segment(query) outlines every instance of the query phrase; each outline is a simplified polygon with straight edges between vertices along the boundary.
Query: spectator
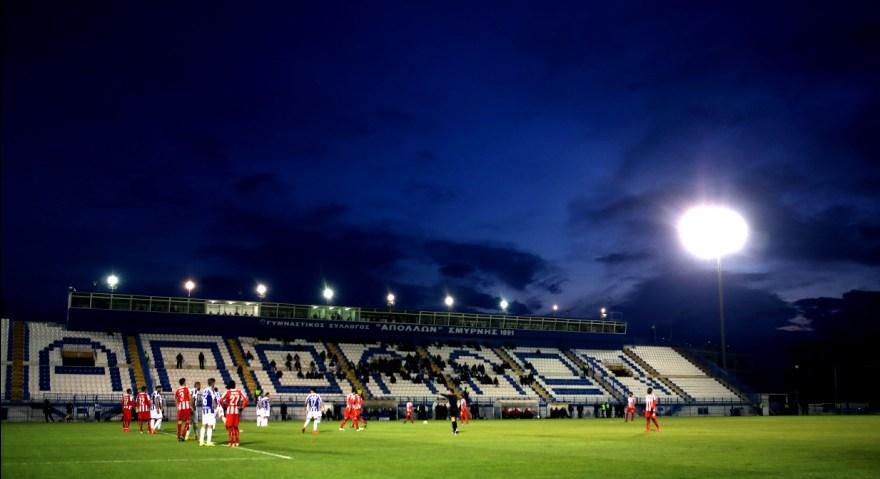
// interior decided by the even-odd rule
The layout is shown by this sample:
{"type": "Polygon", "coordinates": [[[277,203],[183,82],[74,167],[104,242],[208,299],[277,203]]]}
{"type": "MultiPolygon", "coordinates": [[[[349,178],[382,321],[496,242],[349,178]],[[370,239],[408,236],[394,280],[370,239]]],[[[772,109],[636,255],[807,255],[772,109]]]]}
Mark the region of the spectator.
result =
{"type": "Polygon", "coordinates": [[[102,408],[100,403],[96,402],[95,401],[94,408],[94,419],[97,423],[101,420],[101,416],[102,408]]]}
{"type": "Polygon", "coordinates": [[[283,377],[283,371],[279,370],[278,370],[276,374],[276,376],[279,380],[280,379],[283,377]]]}
{"type": "Polygon", "coordinates": [[[285,363],[286,367],[288,371],[292,371],[292,363],[290,359],[287,359],[285,363]]]}
{"type": "Polygon", "coordinates": [[[73,417],[73,407],[72,403],[68,402],[65,406],[65,422],[69,423],[72,421],[73,417]]]}
{"type": "Polygon", "coordinates": [[[204,369],[205,363],[205,357],[203,353],[204,352],[200,352],[198,356],[199,365],[200,369],[204,369]]]}
{"type": "Polygon", "coordinates": [[[243,376],[243,368],[241,364],[239,364],[236,370],[239,377],[243,376]]]}
{"type": "Polygon", "coordinates": [[[293,359],[292,355],[289,352],[286,356],[286,361],[292,361],[293,359]]]}
{"type": "Polygon", "coordinates": [[[282,403],[280,407],[281,420],[283,422],[287,421],[288,415],[288,408],[286,403],[282,403]]]}
{"type": "Polygon", "coordinates": [[[245,356],[247,361],[249,362],[253,360],[254,358],[254,357],[250,350],[248,350],[245,356]]]}
{"type": "Polygon", "coordinates": [[[183,357],[182,353],[179,352],[176,357],[176,368],[178,369],[182,368],[183,362],[184,357],[183,357]]]}
{"type": "Polygon", "coordinates": [[[43,410],[45,422],[55,422],[52,413],[52,405],[49,399],[45,399],[43,405],[43,410]]]}

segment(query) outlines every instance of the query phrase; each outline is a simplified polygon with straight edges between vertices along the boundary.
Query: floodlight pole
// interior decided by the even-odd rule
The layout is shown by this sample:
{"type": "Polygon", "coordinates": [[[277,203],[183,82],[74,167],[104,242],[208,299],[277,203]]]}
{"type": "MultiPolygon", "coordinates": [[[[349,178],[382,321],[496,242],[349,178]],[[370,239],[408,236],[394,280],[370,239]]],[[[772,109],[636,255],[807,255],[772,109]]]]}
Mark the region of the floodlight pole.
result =
{"type": "Polygon", "coordinates": [[[723,289],[721,256],[719,255],[716,260],[717,268],[718,293],[719,305],[720,330],[721,356],[722,368],[727,371],[726,352],[725,321],[724,302],[723,289]]]}

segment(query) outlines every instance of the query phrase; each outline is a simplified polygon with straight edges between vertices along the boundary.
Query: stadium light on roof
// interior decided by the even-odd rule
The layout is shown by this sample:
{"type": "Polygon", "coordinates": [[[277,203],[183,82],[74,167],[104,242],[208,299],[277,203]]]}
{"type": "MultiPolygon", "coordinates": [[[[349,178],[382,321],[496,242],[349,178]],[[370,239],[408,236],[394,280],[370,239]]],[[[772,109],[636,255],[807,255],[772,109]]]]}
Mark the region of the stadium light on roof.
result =
{"type": "Polygon", "coordinates": [[[698,258],[706,260],[714,259],[716,263],[718,290],[722,368],[726,369],[726,347],[724,306],[721,262],[722,257],[740,251],[744,246],[749,234],[749,229],[745,220],[738,212],[722,206],[706,205],[700,205],[692,208],[684,213],[678,223],[678,233],[683,246],[692,254],[698,258]]]}
{"type": "Polygon", "coordinates": [[[453,307],[455,301],[453,297],[452,296],[447,294],[444,300],[444,304],[448,307],[446,308],[452,308],[452,305],[453,307]]]}
{"type": "Polygon", "coordinates": [[[326,302],[329,304],[330,302],[333,298],[335,294],[334,290],[328,286],[325,286],[323,290],[322,295],[326,302]]]}
{"type": "Polygon", "coordinates": [[[187,291],[187,297],[191,296],[191,292],[192,292],[196,285],[194,281],[190,279],[185,282],[184,287],[187,291]]]}
{"type": "Polygon", "coordinates": [[[506,299],[502,298],[499,304],[500,307],[502,311],[506,312],[509,305],[508,301],[506,299]]]}
{"type": "Polygon", "coordinates": [[[395,304],[396,298],[394,294],[389,292],[386,298],[388,306],[394,306],[395,304]]]}
{"type": "Polygon", "coordinates": [[[258,295],[261,299],[265,298],[266,295],[268,290],[266,285],[262,283],[259,283],[256,287],[256,291],[258,295]]]}
{"type": "Polygon", "coordinates": [[[119,278],[115,274],[111,274],[106,278],[106,282],[111,292],[115,290],[119,282],[119,278]]]}
{"type": "Polygon", "coordinates": [[[558,304],[553,304],[552,306],[552,310],[555,312],[557,312],[559,308],[558,304]]]}

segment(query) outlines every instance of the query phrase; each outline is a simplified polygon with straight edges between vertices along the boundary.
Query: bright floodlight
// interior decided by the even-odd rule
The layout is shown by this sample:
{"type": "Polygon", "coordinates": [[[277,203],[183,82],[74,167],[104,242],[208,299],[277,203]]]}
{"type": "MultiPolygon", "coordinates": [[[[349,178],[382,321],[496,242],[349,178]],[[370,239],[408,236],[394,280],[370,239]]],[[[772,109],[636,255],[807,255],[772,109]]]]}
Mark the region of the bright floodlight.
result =
{"type": "Polygon", "coordinates": [[[329,287],[325,287],[322,293],[323,296],[326,301],[331,301],[334,295],[334,290],[329,287]]]}
{"type": "Polygon", "coordinates": [[[554,304],[552,305],[552,309],[554,312],[558,311],[559,307],[558,304],[554,304]]]}
{"type": "Polygon", "coordinates": [[[194,289],[196,285],[194,281],[192,280],[187,280],[184,285],[185,288],[188,292],[189,293],[194,289]]]}
{"type": "Polygon", "coordinates": [[[395,303],[396,298],[394,294],[389,292],[386,298],[388,305],[393,306],[395,303]]]}
{"type": "Polygon", "coordinates": [[[445,305],[450,308],[454,305],[454,299],[451,295],[447,295],[444,300],[445,305]]]}
{"type": "Polygon", "coordinates": [[[114,274],[110,274],[106,279],[107,284],[111,290],[115,290],[115,289],[119,282],[119,278],[114,274]]]}
{"type": "Polygon", "coordinates": [[[730,209],[718,206],[697,206],[687,211],[678,223],[678,233],[685,248],[696,257],[703,259],[716,259],[738,251],[744,247],[748,234],[748,226],[741,215],[730,209]]]}
{"type": "Polygon", "coordinates": [[[499,304],[500,308],[504,311],[506,311],[509,305],[508,301],[505,299],[501,299],[500,303],[499,304]]]}
{"type": "Polygon", "coordinates": [[[262,298],[266,296],[267,290],[267,286],[261,283],[257,285],[256,290],[258,296],[262,298]]]}

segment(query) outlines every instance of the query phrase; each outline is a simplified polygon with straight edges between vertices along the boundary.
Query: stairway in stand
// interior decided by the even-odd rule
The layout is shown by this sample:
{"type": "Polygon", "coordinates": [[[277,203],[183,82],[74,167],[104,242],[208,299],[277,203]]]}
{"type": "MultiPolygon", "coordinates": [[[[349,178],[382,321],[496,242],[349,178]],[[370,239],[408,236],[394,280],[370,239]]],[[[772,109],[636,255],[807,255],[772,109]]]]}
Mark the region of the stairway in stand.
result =
{"type": "Polygon", "coordinates": [[[590,366],[573,352],[567,349],[559,349],[568,359],[574,363],[583,371],[588,371],[590,372],[589,376],[613,396],[616,400],[622,404],[626,402],[626,396],[624,393],[607,382],[600,372],[590,366]]]}
{"type": "Polygon", "coordinates": [[[18,401],[25,399],[24,380],[24,369],[25,331],[26,326],[24,322],[20,321],[13,321],[13,356],[11,386],[11,400],[18,401]]]}
{"type": "MultiPolygon", "coordinates": [[[[354,387],[355,389],[363,391],[363,394],[367,400],[367,396],[372,396],[368,389],[364,387],[364,386],[354,373],[353,367],[346,357],[341,351],[337,345],[326,341],[324,344],[326,350],[336,358],[337,366],[342,369],[348,379],[354,387]]],[[[343,393],[347,393],[347,391],[343,391],[343,393]]]]}
{"type": "Polygon", "coordinates": [[[254,399],[256,398],[256,393],[259,388],[255,378],[254,374],[246,360],[240,341],[236,338],[226,338],[226,342],[233,359],[234,366],[241,366],[242,375],[241,374],[247,394],[254,399]]]}
{"type": "Polygon", "coordinates": [[[439,375],[446,385],[449,391],[453,392],[457,395],[461,396],[461,391],[444,373],[436,362],[422,346],[416,346],[416,350],[420,357],[425,358],[429,361],[432,371],[439,375]]]}
{"type": "MultiPolygon", "coordinates": [[[[511,357],[504,348],[499,347],[492,349],[504,362],[510,366],[513,371],[517,373],[518,376],[522,376],[528,373],[511,357]]],[[[544,387],[536,381],[532,381],[530,384],[531,388],[542,398],[547,402],[552,402],[552,397],[544,387]]]]}
{"type": "Polygon", "coordinates": [[[138,346],[138,341],[136,336],[126,335],[124,339],[129,360],[134,373],[135,385],[135,392],[139,391],[141,387],[146,386],[149,390],[151,385],[147,383],[145,372],[145,358],[141,355],[141,350],[138,346]]]}

